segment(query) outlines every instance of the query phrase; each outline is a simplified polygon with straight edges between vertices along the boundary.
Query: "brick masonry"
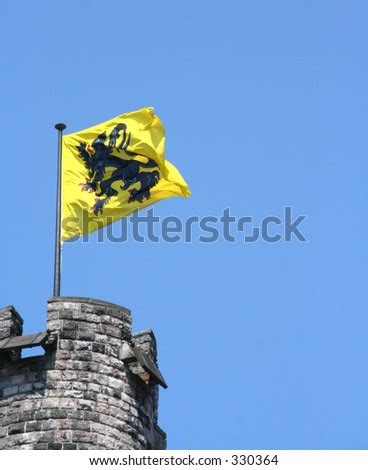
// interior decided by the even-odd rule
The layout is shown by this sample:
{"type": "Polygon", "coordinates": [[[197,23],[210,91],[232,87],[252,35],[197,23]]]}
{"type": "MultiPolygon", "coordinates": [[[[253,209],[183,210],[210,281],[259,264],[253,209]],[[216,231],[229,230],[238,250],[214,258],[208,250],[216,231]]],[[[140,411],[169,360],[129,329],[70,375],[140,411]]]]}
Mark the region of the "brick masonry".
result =
{"type": "MultiPolygon", "coordinates": [[[[156,362],[156,342],[152,331],[131,334],[131,311],[117,305],[92,299],[64,297],[53,297],[48,302],[48,318],[47,325],[50,347],[45,355],[21,359],[19,352],[11,351],[0,353],[0,449],[166,449],[166,434],[157,426],[158,385],[142,379],[143,374],[134,373],[136,364],[127,365],[121,358],[122,343],[134,341],[135,346],[146,353],[156,362]]],[[[0,340],[22,334],[22,319],[12,306],[0,310],[0,340]]]]}

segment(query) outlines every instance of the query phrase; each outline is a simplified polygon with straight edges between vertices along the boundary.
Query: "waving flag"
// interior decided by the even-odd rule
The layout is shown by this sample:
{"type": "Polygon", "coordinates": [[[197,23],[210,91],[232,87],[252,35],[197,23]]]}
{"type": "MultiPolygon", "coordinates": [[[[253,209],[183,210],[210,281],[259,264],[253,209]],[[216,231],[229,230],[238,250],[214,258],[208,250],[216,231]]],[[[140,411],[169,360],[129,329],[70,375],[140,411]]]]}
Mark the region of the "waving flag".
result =
{"type": "Polygon", "coordinates": [[[163,125],[151,107],[127,113],[87,129],[62,137],[62,241],[88,233],[163,199],[176,196],[186,197],[191,195],[188,185],[175,167],[164,158],[165,135],[163,125]]]}

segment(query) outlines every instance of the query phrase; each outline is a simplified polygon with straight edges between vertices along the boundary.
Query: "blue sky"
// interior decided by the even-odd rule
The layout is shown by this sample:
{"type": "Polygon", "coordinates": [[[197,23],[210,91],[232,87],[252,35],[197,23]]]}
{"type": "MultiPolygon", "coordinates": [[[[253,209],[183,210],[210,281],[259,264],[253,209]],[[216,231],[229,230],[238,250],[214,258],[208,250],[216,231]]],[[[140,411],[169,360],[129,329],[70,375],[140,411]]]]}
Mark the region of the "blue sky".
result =
{"type": "Polygon", "coordinates": [[[0,305],[14,304],[24,317],[26,333],[45,329],[47,299],[52,293],[56,162],[56,122],[65,121],[71,133],[125,112],[152,105],[166,126],[168,159],[177,165],[192,188],[191,199],[169,199],[154,206],[157,216],[219,215],[227,207],[236,216],[251,216],[258,221],[269,215],[282,216],[285,206],[292,206],[294,213],[308,215],[302,227],[308,242],[250,243],[183,243],[98,243],[93,235],[89,244],[75,243],[64,246],[62,294],[100,298],[129,307],[133,311],[135,331],[153,327],[159,343],[159,363],[170,389],[161,392],[159,423],[168,434],[168,446],[172,449],[278,448],[283,449],[367,449],[368,395],[367,357],[366,270],[367,133],[366,124],[367,94],[366,26],[367,6],[364,1],[267,1],[105,2],[66,1],[62,2],[2,2],[1,26],[0,125],[2,136],[2,229],[0,233],[1,267],[0,305]]]}

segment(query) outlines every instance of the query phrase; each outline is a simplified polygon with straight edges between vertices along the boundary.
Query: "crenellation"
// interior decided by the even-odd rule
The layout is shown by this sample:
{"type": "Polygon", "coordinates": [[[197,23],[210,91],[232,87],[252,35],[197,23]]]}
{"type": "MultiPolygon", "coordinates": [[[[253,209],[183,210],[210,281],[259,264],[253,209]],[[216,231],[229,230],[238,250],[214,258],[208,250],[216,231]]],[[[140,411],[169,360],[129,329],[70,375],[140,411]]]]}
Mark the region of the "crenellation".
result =
{"type": "Polygon", "coordinates": [[[148,354],[155,360],[157,353],[157,344],[156,339],[152,330],[147,330],[145,331],[139,332],[132,335],[132,339],[135,345],[139,347],[146,353],[148,354]]]}
{"type": "MultiPolygon", "coordinates": [[[[5,340],[9,338],[22,335],[23,329],[23,320],[19,314],[14,307],[11,305],[0,309],[0,341],[5,340]]],[[[6,358],[11,361],[15,361],[19,360],[21,354],[17,351],[11,351],[3,355],[3,360],[6,358]]],[[[0,368],[3,367],[1,357],[0,359],[0,368]]]]}

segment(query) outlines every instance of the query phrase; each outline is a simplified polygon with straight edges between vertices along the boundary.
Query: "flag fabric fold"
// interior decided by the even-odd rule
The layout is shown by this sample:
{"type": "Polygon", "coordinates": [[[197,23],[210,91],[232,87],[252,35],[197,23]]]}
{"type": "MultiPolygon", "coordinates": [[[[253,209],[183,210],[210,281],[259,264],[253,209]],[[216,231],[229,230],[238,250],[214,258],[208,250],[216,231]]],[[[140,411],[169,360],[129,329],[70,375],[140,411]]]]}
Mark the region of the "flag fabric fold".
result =
{"type": "Polygon", "coordinates": [[[89,233],[163,199],[176,196],[187,197],[191,195],[188,185],[174,165],[167,161],[164,154],[165,138],[164,127],[152,108],[143,108],[136,111],[126,113],[87,129],[63,136],[62,147],[62,240],[65,241],[75,237],[89,233]]]}

